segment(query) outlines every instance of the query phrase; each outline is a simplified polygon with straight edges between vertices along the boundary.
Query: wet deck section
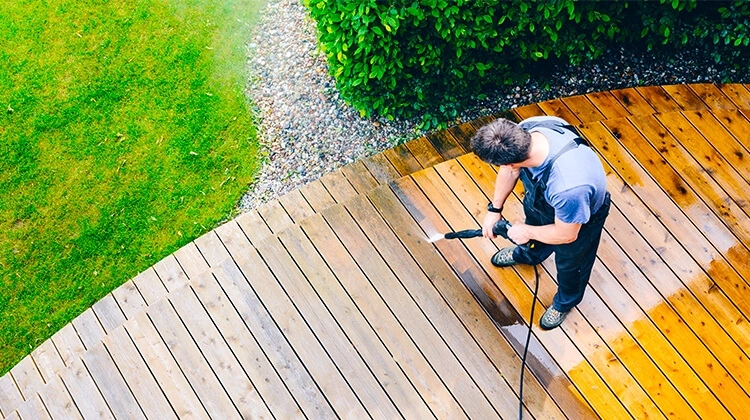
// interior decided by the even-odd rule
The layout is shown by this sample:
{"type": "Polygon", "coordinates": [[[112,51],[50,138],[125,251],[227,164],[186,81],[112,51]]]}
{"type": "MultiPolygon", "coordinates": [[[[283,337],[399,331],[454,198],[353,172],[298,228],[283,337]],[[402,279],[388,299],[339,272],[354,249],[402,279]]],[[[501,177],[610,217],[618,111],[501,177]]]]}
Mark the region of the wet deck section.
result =
{"type": "MultiPolygon", "coordinates": [[[[532,267],[494,268],[488,258],[507,243],[482,239],[428,241],[437,233],[479,227],[497,172],[468,152],[468,139],[488,117],[413,141],[346,167],[215,229],[121,286],[38,348],[0,380],[0,414],[7,418],[451,418],[517,418],[520,365],[535,284],[532,267]]],[[[542,332],[537,320],[556,292],[554,261],[540,265],[539,292],[524,384],[525,418],[741,418],[750,404],[750,339],[748,285],[750,270],[750,89],[737,84],[643,87],[564,98],[515,109],[510,117],[518,120],[536,115],[559,115],[579,127],[603,162],[613,202],[589,288],[582,303],[570,313],[560,329],[542,332]]],[[[507,202],[505,216],[512,221],[522,219],[521,188],[507,202]]]]}

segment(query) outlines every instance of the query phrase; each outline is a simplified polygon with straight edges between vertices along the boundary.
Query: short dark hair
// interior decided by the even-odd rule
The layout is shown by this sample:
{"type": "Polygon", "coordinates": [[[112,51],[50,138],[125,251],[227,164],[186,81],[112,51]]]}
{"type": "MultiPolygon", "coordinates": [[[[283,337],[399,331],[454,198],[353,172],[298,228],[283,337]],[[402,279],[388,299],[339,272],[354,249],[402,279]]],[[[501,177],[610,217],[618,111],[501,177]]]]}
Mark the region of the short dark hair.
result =
{"type": "Polygon", "coordinates": [[[515,123],[506,119],[500,118],[480,128],[471,139],[471,146],[475,154],[483,161],[496,165],[505,165],[519,163],[527,159],[528,157],[531,140],[530,134],[515,123]]]}

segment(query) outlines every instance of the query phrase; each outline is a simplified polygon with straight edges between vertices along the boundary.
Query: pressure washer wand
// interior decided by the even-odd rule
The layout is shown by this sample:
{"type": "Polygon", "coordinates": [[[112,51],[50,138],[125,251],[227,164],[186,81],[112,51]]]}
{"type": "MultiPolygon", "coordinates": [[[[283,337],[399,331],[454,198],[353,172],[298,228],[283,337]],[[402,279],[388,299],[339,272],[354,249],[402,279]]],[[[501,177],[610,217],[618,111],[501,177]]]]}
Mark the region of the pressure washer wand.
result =
{"type": "MultiPolygon", "coordinates": [[[[444,239],[465,239],[479,237],[483,236],[482,229],[470,229],[466,230],[445,233],[443,236],[444,239]]],[[[493,232],[496,236],[500,236],[512,242],[507,233],[511,225],[507,220],[501,218],[493,227],[493,232]]]]}

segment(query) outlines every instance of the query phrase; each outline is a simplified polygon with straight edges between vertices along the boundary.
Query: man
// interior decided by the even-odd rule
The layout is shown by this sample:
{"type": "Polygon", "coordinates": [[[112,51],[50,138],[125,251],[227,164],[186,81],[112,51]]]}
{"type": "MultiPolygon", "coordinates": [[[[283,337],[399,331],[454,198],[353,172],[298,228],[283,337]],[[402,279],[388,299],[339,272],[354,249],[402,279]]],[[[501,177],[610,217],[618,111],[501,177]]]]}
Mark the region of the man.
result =
{"type": "Polygon", "coordinates": [[[520,263],[534,265],[541,263],[554,252],[557,271],[558,289],[551,304],[539,320],[541,329],[550,330],[560,325],[568,311],[581,301],[593,267],[604,223],[609,211],[610,201],[603,168],[599,159],[567,122],[558,117],[532,117],[518,124],[504,119],[499,119],[479,129],[471,141],[474,152],[483,161],[499,166],[493,197],[483,224],[484,237],[495,238],[491,228],[502,218],[503,206],[520,177],[525,189],[523,201],[526,223],[515,223],[508,231],[508,236],[514,243],[522,245],[533,241],[533,246],[510,246],[499,251],[490,259],[495,266],[505,267],[520,263]]]}

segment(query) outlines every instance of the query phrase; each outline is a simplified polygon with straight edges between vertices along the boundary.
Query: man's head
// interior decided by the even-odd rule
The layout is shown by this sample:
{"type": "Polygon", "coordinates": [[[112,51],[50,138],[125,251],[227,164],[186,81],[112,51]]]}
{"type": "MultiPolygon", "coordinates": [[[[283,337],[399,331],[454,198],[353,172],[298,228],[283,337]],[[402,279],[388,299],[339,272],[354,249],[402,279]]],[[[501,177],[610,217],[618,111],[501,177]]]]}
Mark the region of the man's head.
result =
{"type": "Polygon", "coordinates": [[[531,136],[517,124],[506,119],[500,118],[480,128],[471,139],[471,145],[474,152],[481,160],[496,165],[506,165],[518,163],[525,161],[529,156],[529,152],[531,141],[531,136]]]}

